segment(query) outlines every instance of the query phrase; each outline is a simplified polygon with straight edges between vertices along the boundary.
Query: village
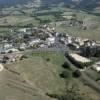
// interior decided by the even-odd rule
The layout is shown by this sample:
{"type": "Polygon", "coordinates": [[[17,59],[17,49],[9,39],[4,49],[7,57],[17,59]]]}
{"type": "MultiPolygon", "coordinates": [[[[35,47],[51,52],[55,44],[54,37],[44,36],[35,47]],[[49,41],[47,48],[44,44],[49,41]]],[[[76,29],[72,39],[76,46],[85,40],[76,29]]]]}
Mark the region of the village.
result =
{"type": "Polygon", "coordinates": [[[48,25],[43,25],[43,26],[31,28],[21,28],[16,30],[14,29],[11,30],[11,32],[15,32],[17,34],[13,37],[9,37],[13,39],[10,39],[8,38],[0,40],[0,51],[1,55],[0,58],[0,62],[5,64],[6,63],[10,63],[15,62],[19,60],[23,59],[24,53],[25,52],[43,51],[52,51],[64,53],[64,56],[68,57],[69,60],[75,64],[79,68],[85,69],[89,66],[92,66],[92,70],[93,68],[96,72],[100,72],[100,64],[99,60],[100,48],[100,42],[98,41],[87,39],[82,39],[81,37],[77,37],[71,36],[67,34],[56,32],[55,28],[48,25]]]}
{"type": "Polygon", "coordinates": [[[80,66],[80,68],[84,68],[92,63],[95,64],[92,67],[95,71],[100,72],[100,64],[99,60],[100,50],[100,42],[98,41],[86,39],[82,39],[81,37],[76,37],[68,35],[68,34],[56,32],[55,28],[48,25],[44,25],[42,26],[31,28],[22,28],[15,30],[11,30],[11,32],[16,32],[16,36],[14,37],[9,37],[13,39],[6,38],[5,40],[1,40],[0,43],[0,51],[1,55],[0,59],[1,63],[8,63],[17,61],[21,59],[23,52],[25,52],[29,50],[35,51],[39,50],[50,51],[57,51],[59,47],[63,49],[60,51],[64,51],[64,55],[67,51],[67,57],[72,59],[74,62],[78,62],[78,66],[80,66]],[[96,61],[93,59],[94,57],[96,60],[96,61]],[[97,57],[98,59],[98,60],[96,59],[97,57]]]}
{"type": "MultiPolygon", "coordinates": [[[[61,33],[56,31],[55,27],[50,26],[45,24],[38,27],[28,28],[24,28],[12,29],[10,30],[12,34],[14,32],[15,34],[11,36],[7,36],[6,38],[0,38],[0,72],[4,70],[5,69],[12,71],[10,68],[5,67],[5,65],[10,64],[12,64],[16,62],[20,62],[24,60],[25,59],[29,58],[26,54],[30,53],[41,52],[57,52],[63,55],[64,58],[67,64],[66,66],[70,66],[73,71],[73,72],[75,75],[75,77],[81,77],[84,84],[88,85],[97,91],[100,91],[100,42],[98,41],[93,40],[89,39],[85,39],[80,37],[71,36],[71,35],[65,33],[61,33]]],[[[15,71],[12,72],[15,73],[20,74],[15,71]]],[[[50,58],[47,58],[47,62],[49,59],[50,58]]]]}
{"type": "MultiPolygon", "coordinates": [[[[15,30],[11,30],[11,32],[16,32],[16,36],[11,39],[7,38],[5,40],[1,40],[0,45],[0,51],[1,55],[4,55],[0,58],[1,63],[12,62],[19,60],[22,56],[22,52],[24,52],[28,50],[42,50],[46,51],[51,50],[53,51],[54,50],[56,51],[57,49],[57,45],[60,45],[61,44],[63,50],[68,53],[69,58],[73,59],[73,61],[81,63],[86,66],[85,67],[88,65],[84,64],[85,63],[92,63],[91,57],[92,58],[96,58],[97,55],[97,58],[100,54],[100,42],[98,41],[86,39],[83,39],[79,37],[70,36],[70,35],[63,33],[56,32],[54,27],[52,27],[48,25],[44,25],[42,26],[31,28],[22,28],[15,30]],[[15,55],[12,55],[13,54],[15,55]]],[[[99,60],[94,66],[93,64],[93,69],[97,71],[98,72],[100,72],[100,64],[99,60]]],[[[58,47],[59,48],[59,46],[58,47]]]]}

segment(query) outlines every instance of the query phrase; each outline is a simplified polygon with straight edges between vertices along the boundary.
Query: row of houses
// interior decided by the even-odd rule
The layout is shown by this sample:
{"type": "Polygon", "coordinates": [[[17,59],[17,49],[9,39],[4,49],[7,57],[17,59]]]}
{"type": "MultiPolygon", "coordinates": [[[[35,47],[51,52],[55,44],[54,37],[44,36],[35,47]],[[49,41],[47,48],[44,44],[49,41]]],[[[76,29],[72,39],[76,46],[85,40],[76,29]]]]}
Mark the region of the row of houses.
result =
{"type": "Polygon", "coordinates": [[[96,45],[96,41],[94,41],[87,39],[83,39],[79,37],[74,37],[69,35],[65,35],[61,37],[60,41],[66,45],[73,44],[71,45],[76,45],[76,49],[80,47],[81,46],[87,45],[88,46],[95,46],[96,45]]]}
{"type": "Polygon", "coordinates": [[[83,39],[79,37],[73,37],[69,35],[65,35],[60,38],[60,42],[61,42],[67,46],[68,46],[73,50],[78,50],[82,52],[80,53],[84,54],[82,55],[87,57],[91,56],[95,56],[98,51],[99,53],[100,49],[100,44],[96,41],[87,39],[83,39]]]}

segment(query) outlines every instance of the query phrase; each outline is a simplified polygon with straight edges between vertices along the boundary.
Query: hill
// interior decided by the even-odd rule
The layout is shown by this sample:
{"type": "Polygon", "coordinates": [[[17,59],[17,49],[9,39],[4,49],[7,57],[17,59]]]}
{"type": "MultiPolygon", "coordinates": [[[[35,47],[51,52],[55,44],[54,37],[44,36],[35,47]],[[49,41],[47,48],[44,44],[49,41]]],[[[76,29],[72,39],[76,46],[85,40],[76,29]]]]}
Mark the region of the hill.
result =
{"type": "Polygon", "coordinates": [[[40,2],[41,2],[42,5],[48,6],[56,4],[57,5],[61,3],[63,3],[65,5],[79,9],[92,12],[93,13],[100,15],[100,0],[0,0],[0,7],[14,6],[19,4],[20,5],[30,3],[35,1],[40,2]]]}
{"type": "Polygon", "coordinates": [[[49,0],[51,1],[47,0],[42,0],[42,3],[48,5],[64,3],[64,5],[68,5],[68,6],[82,10],[88,11],[92,12],[91,11],[93,12],[91,13],[100,14],[100,10],[99,12],[100,8],[100,0],[49,0]]]}
{"type": "Polygon", "coordinates": [[[25,4],[29,2],[32,2],[32,0],[0,0],[0,7],[2,7],[13,6],[18,4],[22,5],[20,4],[25,4]]]}
{"type": "Polygon", "coordinates": [[[54,99],[45,94],[56,94],[60,95],[65,93],[66,89],[70,88],[74,86],[76,87],[74,89],[84,96],[84,99],[82,100],[90,100],[91,97],[91,100],[99,100],[99,96],[98,96],[97,92],[96,92],[87,86],[83,84],[80,80],[73,78],[71,75],[65,79],[64,81],[64,79],[60,77],[61,72],[62,72],[65,70],[67,70],[66,71],[68,75],[68,71],[71,74],[73,70],[69,69],[64,69],[64,68],[60,66],[65,62],[63,55],[58,53],[52,52],[33,52],[29,58],[22,60],[24,61],[20,61],[10,64],[8,64],[4,65],[5,69],[1,72],[0,73],[0,100],[57,100],[59,99],[54,99]],[[46,61],[49,57],[50,61],[46,61]]]}
{"type": "Polygon", "coordinates": [[[0,100],[56,100],[51,98],[47,96],[46,97],[46,93],[60,93],[65,90],[65,82],[64,80],[60,78],[59,74],[62,70],[61,66],[60,66],[63,62],[64,60],[62,55],[58,55],[57,53],[32,53],[33,56],[26,59],[25,60],[10,64],[5,65],[5,69],[1,72],[0,73],[0,100]],[[49,57],[51,60],[48,62],[45,60],[49,57]]]}

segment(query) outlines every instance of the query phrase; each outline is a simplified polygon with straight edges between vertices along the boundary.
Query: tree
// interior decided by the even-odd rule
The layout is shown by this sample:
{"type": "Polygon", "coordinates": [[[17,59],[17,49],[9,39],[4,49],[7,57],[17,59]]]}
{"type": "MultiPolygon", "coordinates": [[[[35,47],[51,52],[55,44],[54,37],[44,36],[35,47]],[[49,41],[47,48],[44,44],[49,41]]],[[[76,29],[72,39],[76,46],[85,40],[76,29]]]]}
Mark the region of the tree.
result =
{"type": "Polygon", "coordinates": [[[8,59],[9,61],[9,57],[5,56],[4,55],[2,62],[3,63],[5,64],[7,61],[8,59]]]}
{"type": "Polygon", "coordinates": [[[49,62],[50,60],[50,58],[48,58],[45,60],[49,62]]]}
{"type": "Polygon", "coordinates": [[[81,76],[81,72],[79,70],[75,70],[77,71],[73,72],[73,76],[77,78],[81,76]]]}
{"type": "Polygon", "coordinates": [[[61,79],[62,78],[69,78],[71,75],[70,71],[66,71],[68,70],[64,71],[60,74],[61,79]]]}
{"type": "Polygon", "coordinates": [[[25,40],[22,38],[16,38],[15,41],[17,43],[21,43],[25,40]]]}
{"type": "Polygon", "coordinates": [[[70,64],[67,62],[63,62],[65,63],[61,66],[64,68],[70,68],[70,64]]]}

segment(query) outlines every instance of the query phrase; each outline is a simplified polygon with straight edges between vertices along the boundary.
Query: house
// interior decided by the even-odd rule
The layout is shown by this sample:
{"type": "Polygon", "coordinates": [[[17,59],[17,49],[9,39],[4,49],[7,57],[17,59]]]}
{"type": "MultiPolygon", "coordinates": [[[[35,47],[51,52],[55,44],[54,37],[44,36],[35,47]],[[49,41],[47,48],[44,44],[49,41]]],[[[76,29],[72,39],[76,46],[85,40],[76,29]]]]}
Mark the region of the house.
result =
{"type": "Polygon", "coordinates": [[[60,36],[61,33],[57,32],[55,34],[56,37],[60,36]]]}
{"type": "Polygon", "coordinates": [[[39,39],[34,39],[29,42],[29,46],[32,46],[41,42],[41,40],[39,39]]]}
{"type": "Polygon", "coordinates": [[[81,40],[81,39],[82,38],[78,37],[76,38],[75,39],[75,43],[80,44],[81,40]]]}
{"type": "Polygon", "coordinates": [[[87,39],[83,39],[83,42],[89,42],[91,40],[87,39]]]}
{"type": "Polygon", "coordinates": [[[50,37],[46,39],[47,44],[50,45],[54,44],[55,42],[55,37],[50,37]]]}
{"type": "Polygon", "coordinates": [[[10,43],[4,43],[3,46],[4,49],[8,49],[13,47],[14,46],[10,43]]]}
{"type": "Polygon", "coordinates": [[[73,19],[74,17],[70,15],[63,15],[63,18],[65,18],[69,20],[73,19]]]}
{"type": "Polygon", "coordinates": [[[49,26],[45,24],[44,26],[43,24],[43,28],[47,28],[49,26]]]}
{"type": "Polygon", "coordinates": [[[72,42],[72,37],[70,35],[68,38],[68,44],[71,44],[72,42]]]}
{"type": "Polygon", "coordinates": [[[79,45],[75,43],[70,43],[72,44],[68,44],[69,47],[74,50],[77,50],[81,47],[79,45]]]}
{"type": "Polygon", "coordinates": [[[82,45],[80,45],[80,50],[81,50],[83,55],[89,57],[95,56],[96,52],[97,54],[97,49],[96,42],[94,41],[87,40],[83,42],[85,43],[82,45]]]}
{"type": "Polygon", "coordinates": [[[84,46],[84,42],[82,41],[80,41],[79,44],[80,46],[84,46]]]}
{"type": "Polygon", "coordinates": [[[20,44],[19,49],[20,50],[25,50],[27,46],[25,45],[27,44],[24,43],[20,44]]]}
{"type": "Polygon", "coordinates": [[[40,48],[46,48],[48,46],[44,44],[40,44],[40,48]]]}
{"type": "Polygon", "coordinates": [[[92,61],[87,58],[79,55],[79,54],[72,53],[68,55],[75,60],[75,61],[83,63],[90,63],[92,61]]]}
{"type": "Polygon", "coordinates": [[[92,67],[95,71],[100,72],[100,62],[96,62],[98,63],[95,63],[92,67]]]}
{"type": "Polygon", "coordinates": [[[24,32],[25,33],[27,29],[26,28],[22,28],[17,31],[19,32],[24,32]]]}
{"type": "MultiPolygon", "coordinates": [[[[61,43],[65,44],[65,38],[63,37],[60,38],[60,41],[61,43]]],[[[68,43],[66,43],[67,45],[68,43]]],[[[67,42],[67,41],[66,41],[67,42]]]]}

